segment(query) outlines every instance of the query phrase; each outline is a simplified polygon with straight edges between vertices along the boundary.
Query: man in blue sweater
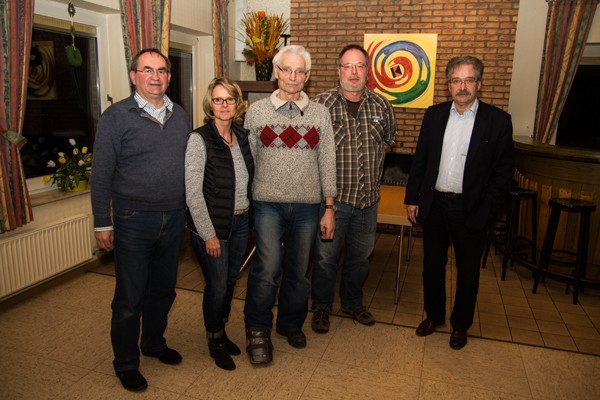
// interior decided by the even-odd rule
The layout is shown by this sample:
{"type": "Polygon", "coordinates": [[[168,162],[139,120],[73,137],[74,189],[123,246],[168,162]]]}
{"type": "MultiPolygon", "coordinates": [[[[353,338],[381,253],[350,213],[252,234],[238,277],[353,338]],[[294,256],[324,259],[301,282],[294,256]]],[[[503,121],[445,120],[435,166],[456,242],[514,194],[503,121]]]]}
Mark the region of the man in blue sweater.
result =
{"type": "Polygon", "coordinates": [[[93,174],[91,185],[92,204],[96,239],[99,247],[107,251],[114,250],[116,279],[116,286],[112,305],[111,338],[114,355],[114,369],[122,384],[127,390],[140,391],[147,387],[147,381],[139,371],[140,348],[143,355],[157,358],[165,364],[178,364],[182,358],[178,352],[167,347],[164,335],[167,324],[167,315],[174,300],[179,251],[184,235],[184,211],[185,203],[184,162],[187,136],[191,129],[188,116],[182,108],[170,100],[165,94],[171,77],[169,60],[156,49],[145,49],[132,59],[129,76],[135,90],[131,96],[109,107],[103,114],[99,122],[94,147],[93,174]]]}

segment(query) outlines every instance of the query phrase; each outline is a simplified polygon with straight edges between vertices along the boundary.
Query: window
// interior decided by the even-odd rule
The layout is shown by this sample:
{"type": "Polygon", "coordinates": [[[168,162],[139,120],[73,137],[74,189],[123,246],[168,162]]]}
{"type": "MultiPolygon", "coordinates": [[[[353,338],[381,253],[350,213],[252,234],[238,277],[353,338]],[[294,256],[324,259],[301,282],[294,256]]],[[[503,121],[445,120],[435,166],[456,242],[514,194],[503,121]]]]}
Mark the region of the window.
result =
{"type": "Polygon", "coordinates": [[[174,102],[180,105],[187,112],[191,123],[193,120],[193,87],[192,64],[192,55],[191,50],[184,49],[177,45],[171,44],[169,52],[169,59],[171,62],[171,79],[166,95],[174,102]]]}
{"type": "Polygon", "coordinates": [[[90,150],[93,143],[100,110],[99,102],[97,49],[96,40],[90,32],[82,32],[79,25],[76,29],[75,46],[80,50],[83,62],[79,67],[69,64],[65,48],[72,43],[71,35],[67,29],[33,25],[30,71],[23,132],[28,142],[21,151],[26,178],[43,176],[53,173],[53,169],[47,167],[48,160],[56,160],[59,151],[70,153],[72,148],[68,141],[72,138],[76,140],[78,149],[86,145],[90,150]]]}

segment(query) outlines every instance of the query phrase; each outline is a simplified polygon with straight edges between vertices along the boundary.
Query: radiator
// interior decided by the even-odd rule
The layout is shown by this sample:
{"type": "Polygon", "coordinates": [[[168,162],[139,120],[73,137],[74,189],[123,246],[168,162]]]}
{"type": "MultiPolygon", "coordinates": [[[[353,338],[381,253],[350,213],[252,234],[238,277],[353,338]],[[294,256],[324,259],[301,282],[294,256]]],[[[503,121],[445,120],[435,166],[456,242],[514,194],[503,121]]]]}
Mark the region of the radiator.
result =
{"type": "Polygon", "coordinates": [[[74,267],[92,258],[92,252],[90,219],[89,215],[79,215],[61,221],[55,224],[29,232],[14,236],[0,242],[0,299],[42,282],[52,277],[65,272],[74,267]]]}

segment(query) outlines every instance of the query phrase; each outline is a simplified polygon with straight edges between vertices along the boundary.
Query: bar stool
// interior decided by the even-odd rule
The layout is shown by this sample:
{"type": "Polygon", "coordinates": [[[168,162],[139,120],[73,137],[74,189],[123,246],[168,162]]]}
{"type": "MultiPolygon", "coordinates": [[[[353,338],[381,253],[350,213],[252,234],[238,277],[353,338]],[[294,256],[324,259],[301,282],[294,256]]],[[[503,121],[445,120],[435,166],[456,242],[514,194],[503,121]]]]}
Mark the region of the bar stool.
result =
{"type": "Polygon", "coordinates": [[[574,287],[573,294],[573,304],[577,304],[578,294],[586,274],[590,221],[590,214],[596,209],[596,205],[591,202],[578,199],[566,198],[553,198],[549,200],[551,212],[545,237],[540,256],[540,262],[536,271],[532,293],[536,293],[539,282],[546,276],[559,280],[566,281],[569,285],[572,283],[574,287]],[[563,249],[555,249],[554,244],[560,215],[563,211],[570,213],[579,213],[580,216],[578,238],[577,253],[563,249]],[[573,274],[569,275],[555,271],[550,271],[548,268],[550,261],[554,263],[574,266],[573,274]],[[574,261],[564,261],[551,258],[553,253],[563,254],[569,256],[574,257],[574,261]]]}
{"type": "Polygon", "coordinates": [[[537,192],[522,188],[516,187],[509,192],[508,209],[505,238],[501,280],[505,280],[509,259],[512,266],[515,259],[531,269],[535,269],[536,262],[537,224],[537,192]],[[522,199],[523,201],[531,201],[531,238],[519,235],[520,209],[522,199]],[[522,253],[517,253],[516,250],[529,246],[531,260],[529,263],[526,257],[521,257],[522,253]]]}
{"type": "Polygon", "coordinates": [[[489,252],[490,245],[494,242],[495,248],[499,247],[504,251],[502,266],[501,280],[505,280],[509,259],[512,266],[515,259],[527,266],[531,269],[535,269],[536,262],[537,222],[537,192],[518,187],[514,187],[509,191],[507,199],[506,220],[497,217],[490,228],[482,262],[482,268],[484,268],[489,252]],[[531,227],[532,231],[531,238],[519,235],[520,210],[522,201],[531,201],[531,227]],[[529,246],[531,261],[524,257],[522,252],[517,252],[517,250],[529,246]]]}

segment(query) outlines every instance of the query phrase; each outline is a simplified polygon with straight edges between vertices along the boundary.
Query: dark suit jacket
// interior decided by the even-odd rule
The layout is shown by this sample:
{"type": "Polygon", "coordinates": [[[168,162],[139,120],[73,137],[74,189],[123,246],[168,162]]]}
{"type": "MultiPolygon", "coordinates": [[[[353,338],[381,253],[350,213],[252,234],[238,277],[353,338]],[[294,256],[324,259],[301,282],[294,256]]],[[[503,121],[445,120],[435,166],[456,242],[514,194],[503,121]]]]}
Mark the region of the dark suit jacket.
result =
{"type": "MultiPolygon", "coordinates": [[[[511,119],[509,114],[480,100],[474,124],[466,160],[463,181],[463,198],[466,226],[471,229],[480,230],[484,228],[504,201],[512,183],[514,171],[514,150],[511,119]]],[[[421,128],[419,137],[406,188],[405,205],[419,205],[418,222],[421,223],[426,219],[432,204],[435,186],[438,175],[444,135],[452,103],[451,101],[432,106],[426,111],[421,128]]]]}

